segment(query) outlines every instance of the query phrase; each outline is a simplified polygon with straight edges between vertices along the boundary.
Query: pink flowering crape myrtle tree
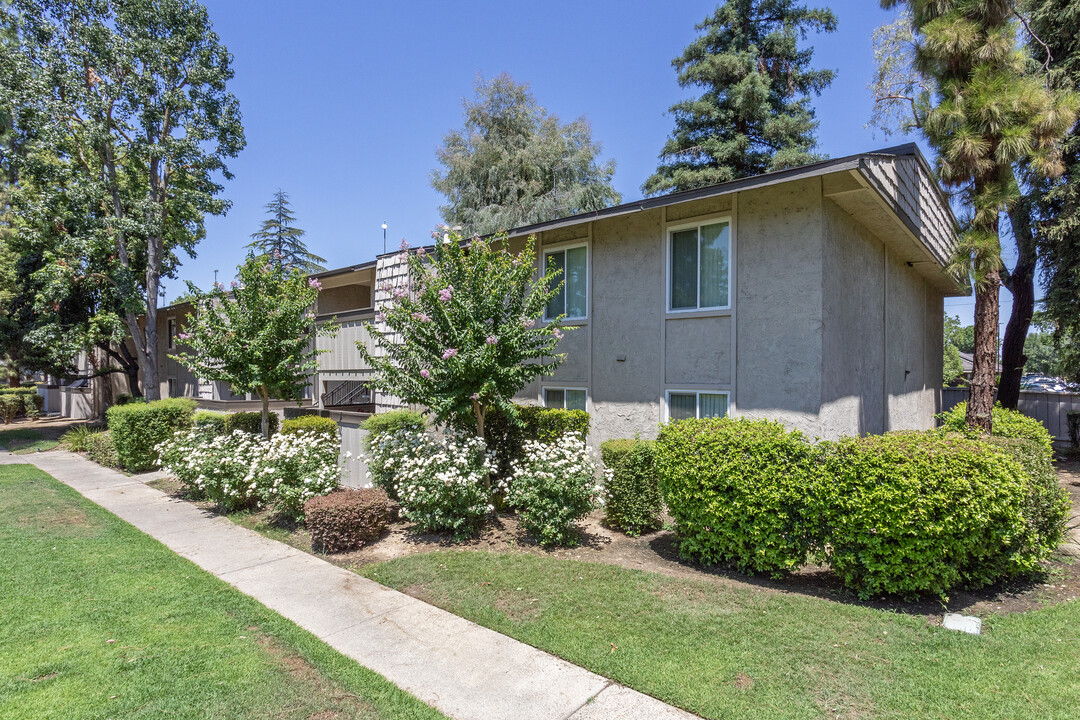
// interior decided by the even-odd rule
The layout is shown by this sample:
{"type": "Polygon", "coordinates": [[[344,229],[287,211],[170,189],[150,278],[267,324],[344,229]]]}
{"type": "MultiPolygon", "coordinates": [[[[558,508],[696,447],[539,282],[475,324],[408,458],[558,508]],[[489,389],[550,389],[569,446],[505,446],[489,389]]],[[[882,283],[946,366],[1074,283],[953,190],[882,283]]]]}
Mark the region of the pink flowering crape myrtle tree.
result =
{"type": "Polygon", "coordinates": [[[466,243],[452,232],[431,251],[402,249],[408,260],[408,279],[404,284],[381,288],[390,294],[390,304],[381,310],[382,330],[369,324],[366,329],[384,354],[372,354],[362,342],[357,344],[360,353],[375,371],[373,386],[406,402],[429,407],[438,423],[475,428],[477,437],[484,438],[484,421],[490,409],[495,408],[514,418],[513,396],[536,377],[551,374],[566,357],[555,350],[566,329],[563,316],[541,323],[546,305],[563,284],[554,268],[541,278],[535,271],[535,237],[529,237],[521,253],[510,252],[505,235],[486,240],[477,237],[466,243]]]}
{"type": "Polygon", "coordinates": [[[238,269],[238,278],[228,291],[219,283],[207,294],[189,283],[189,289],[196,297],[197,313],[187,315],[184,330],[177,338],[188,349],[172,357],[206,380],[230,382],[234,392],[258,394],[262,402],[262,435],[269,440],[269,402],[271,398],[300,402],[317,364],[318,350],[314,349],[314,335],[334,335],[338,327],[333,321],[316,326],[314,308],[320,286],[317,279],[307,277],[303,270],[250,255],[238,269]]]}

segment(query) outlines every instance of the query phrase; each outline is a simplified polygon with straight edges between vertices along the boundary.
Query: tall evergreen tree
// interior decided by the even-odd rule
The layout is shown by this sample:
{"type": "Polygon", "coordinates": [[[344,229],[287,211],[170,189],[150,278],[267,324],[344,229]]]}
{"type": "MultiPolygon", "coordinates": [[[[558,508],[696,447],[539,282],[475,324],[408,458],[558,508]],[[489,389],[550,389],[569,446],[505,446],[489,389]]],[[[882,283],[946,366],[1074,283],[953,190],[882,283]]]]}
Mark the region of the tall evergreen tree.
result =
{"type": "Polygon", "coordinates": [[[449,132],[437,154],[443,169],[432,173],[432,186],[447,197],[447,204],[439,208],[445,223],[460,227],[463,236],[486,235],[516,227],[604,208],[622,201],[611,183],[615,167],[614,162],[599,163],[600,145],[592,140],[590,123],[583,117],[564,125],[537,103],[527,84],[518,84],[506,73],[487,81],[477,80],[474,100],[464,101],[465,127],[449,132]]]}
{"type": "Polygon", "coordinates": [[[833,81],[834,71],[811,69],[813,47],[798,47],[810,31],[834,32],[837,20],[831,10],[800,5],[793,0],[728,0],[696,28],[702,33],[672,64],[678,72],[679,86],[704,88],[702,96],[677,103],[670,108],[676,127],[660,153],[658,170],[644,182],[643,191],[648,195],[691,189],[817,161],[823,157],[814,153],[817,123],[810,96],[817,95],[833,81]]]}
{"type": "MultiPolygon", "coordinates": [[[[1063,145],[1063,174],[1056,181],[1039,183],[1029,192],[1031,214],[1020,218],[1030,224],[1037,245],[1045,293],[1041,322],[1053,332],[1057,369],[1071,380],[1080,383],[1080,126],[1073,126],[1063,145]]],[[[1028,0],[1029,24],[1032,34],[1029,44],[1037,58],[1040,54],[1049,55],[1048,67],[1052,80],[1075,91],[1080,91],[1080,0],[1028,0]]]]}
{"type": "Polygon", "coordinates": [[[310,252],[302,239],[306,231],[295,226],[295,216],[290,208],[288,194],[279,188],[270,202],[265,205],[268,217],[264,220],[259,230],[251,235],[254,241],[245,246],[259,255],[268,257],[279,266],[291,265],[308,273],[320,272],[326,269],[321,263],[326,263],[325,259],[310,252]]]}
{"type": "MultiPolygon", "coordinates": [[[[1034,70],[1017,37],[1017,6],[1009,0],[881,0],[885,9],[904,4],[914,46],[915,80],[909,80],[906,89],[920,89],[909,97],[887,90],[877,92],[879,101],[907,101],[914,111],[914,121],[938,152],[938,173],[944,184],[960,189],[969,212],[951,270],[973,282],[975,288],[974,361],[967,415],[968,425],[990,431],[996,379],[999,296],[1002,278],[1000,214],[1016,206],[1020,193],[1014,170],[1018,165],[1037,177],[1054,177],[1061,174],[1060,139],[1076,119],[1076,97],[1047,87],[1044,75],[1034,70]]],[[[879,76],[878,88],[897,87],[879,76]]]]}

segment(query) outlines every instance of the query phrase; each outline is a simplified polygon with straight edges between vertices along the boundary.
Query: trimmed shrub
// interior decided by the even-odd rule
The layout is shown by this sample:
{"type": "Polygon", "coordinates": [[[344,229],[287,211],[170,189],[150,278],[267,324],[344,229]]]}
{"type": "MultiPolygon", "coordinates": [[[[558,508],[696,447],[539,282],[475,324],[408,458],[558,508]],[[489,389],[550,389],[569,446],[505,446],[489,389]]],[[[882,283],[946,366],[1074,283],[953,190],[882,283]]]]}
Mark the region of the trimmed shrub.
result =
{"type": "Polygon", "coordinates": [[[23,411],[28,418],[34,419],[39,418],[44,407],[45,397],[36,393],[23,395],[23,411]]]}
{"type": "Polygon", "coordinates": [[[485,440],[494,455],[498,477],[509,477],[512,461],[521,457],[526,441],[552,443],[571,433],[576,433],[582,438],[587,438],[590,430],[590,417],[586,411],[546,408],[534,405],[515,404],[517,422],[507,414],[494,409],[490,411],[485,420],[485,440]]]}
{"type": "Polygon", "coordinates": [[[239,430],[229,434],[209,436],[195,429],[180,430],[155,449],[160,454],[162,469],[176,477],[193,496],[214,501],[224,513],[256,505],[258,494],[257,462],[262,453],[262,438],[239,430]]]}
{"type": "Polygon", "coordinates": [[[303,415],[293,418],[285,419],[281,424],[280,434],[289,435],[305,432],[323,435],[336,442],[339,438],[339,429],[337,423],[330,418],[314,415],[303,415]]]}
{"type": "Polygon", "coordinates": [[[16,387],[0,387],[0,396],[6,395],[25,396],[37,394],[37,388],[36,383],[24,386],[16,387]]]}
{"type": "Polygon", "coordinates": [[[106,413],[108,427],[122,467],[133,472],[152,469],[158,466],[159,460],[156,446],[168,439],[177,431],[191,427],[196,404],[194,400],[187,398],[170,398],[147,403],[133,403],[110,407],[106,413]]]}
{"type": "Polygon", "coordinates": [[[590,450],[580,436],[575,433],[568,433],[552,443],[526,441],[521,459],[514,461],[512,475],[507,485],[507,500],[518,508],[518,518],[521,526],[543,546],[561,545],[569,547],[578,543],[572,526],[596,507],[601,487],[597,485],[596,468],[589,456],[590,450]]]}
{"type": "Polygon", "coordinates": [[[1028,485],[1023,513],[1028,525],[1028,537],[1020,552],[1044,553],[1054,549],[1064,540],[1071,504],[1067,491],[1060,486],[1052,461],[1052,456],[1039,441],[1020,438],[1005,438],[991,437],[990,443],[1019,464],[1024,471],[1028,485]]]}
{"type": "Polygon", "coordinates": [[[678,421],[662,426],[656,447],[655,465],[663,498],[675,522],[681,555],[706,563],[730,562],[742,572],[767,572],[775,575],[797,569],[804,564],[812,545],[813,521],[806,517],[806,496],[818,479],[817,452],[799,431],[789,431],[775,421],[725,418],[678,421]]]}
{"type": "Polygon", "coordinates": [[[85,440],[85,446],[88,453],[89,459],[105,467],[120,469],[121,465],[110,431],[91,433],[85,440]]]}
{"type": "Polygon", "coordinates": [[[368,477],[375,487],[383,489],[392,500],[398,501],[395,479],[402,456],[395,448],[407,435],[425,432],[427,425],[425,417],[419,412],[404,409],[370,416],[360,426],[369,433],[362,439],[362,448],[368,468],[368,477]]]}
{"type": "Polygon", "coordinates": [[[216,436],[225,434],[226,430],[226,414],[224,413],[206,410],[200,410],[194,413],[192,425],[193,429],[207,436],[216,436]]]}
{"type": "Polygon", "coordinates": [[[136,401],[136,398],[132,394],[128,393],[121,393],[116,395],[113,402],[113,405],[126,405],[136,401]]]}
{"type": "Polygon", "coordinates": [[[5,424],[11,424],[23,408],[23,398],[14,394],[8,394],[6,395],[0,395],[0,419],[5,424]]]}
{"type": "Polygon", "coordinates": [[[331,553],[358,549],[371,540],[378,538],[386,527],[389,518],[388,497],[384,491],[374,488],[339,490],[326,495],[310,499],[304,505],[305,523],[311,535],[313,548],[319,551],[331,553]]]}
{"type": "Polygon", "coordinates": [[[253,469],[259,499],[262,504],[274,507],[277,512],[297,519],[303,516],[304,503],[314,497],[327,494],[338,487],[342,472],[339,462],[340,444],[336,432],[332,437],[325,432],[302,429],[292,433],[279,433],[267,441],[259,439],[262,453],[257,456],[253,469]]]}
{"type": "MultiPolygon", "coordinates": [[[[262,435],[262,411],[251,411],[249,412],[237,412],[227,414],[225,420],[225,434],[231,434],[237,430],[258,435],[262,435]]],[[[271,436],[278,431],[279,419],[276,413],[270,412],[268,419],[269,432],[271,436]]]]}
{"type": "Polygon", "coordinates": [[[857,591],[862,598],[885,593],[909,596],[928,592],[942,596],[955,587],[981,587],[1002,577],[1032,571],[1047,551],[1033,546],[1024,510],[1028,500],[1028,483],[1019,464],[989,444],[957,434],[902,432],[845,440],[824,446],[823,458],[831,481],[818,487],[817,515],[826,531],[827,560],[845,585],[857,591]]]}
{"type": "Polygon", "coordinates": [[[606,494],[604,507],[607,523],[633,537],[660,528],[663,503],[659,488],[655,465],[655,442],[633,439],[618,439],[604,442],[601,446],[601,457],[608,471],[605,483],[606,494]]]}
{"type": "MultiPolygon", "coordinates": [[[[1053,446],[1053,437],[1042,423],[1017,411],[1005,409],[999,403],[995,403],[992,412],[991,425],[992,423],[991,435],[995,437],[1021,438],[1036,441],[1051,453],[1053,446]]],[[[967,402],[961,402],[952,409],[937,416],[944,431],[960,433],[972,438],[977,438],[985,434],[967,426],[965,421],[967,402]]]]}

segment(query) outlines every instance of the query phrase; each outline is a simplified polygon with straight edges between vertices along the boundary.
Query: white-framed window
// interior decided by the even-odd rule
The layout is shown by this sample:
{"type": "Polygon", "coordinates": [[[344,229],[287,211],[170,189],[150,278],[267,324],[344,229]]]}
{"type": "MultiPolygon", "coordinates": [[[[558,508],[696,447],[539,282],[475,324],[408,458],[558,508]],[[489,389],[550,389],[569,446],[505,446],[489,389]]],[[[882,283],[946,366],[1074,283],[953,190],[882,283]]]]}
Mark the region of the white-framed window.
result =
{"type": "Polygon", "coordinates": [[[549,408],[586,411],[586,402],[587,392],[585,388],[560,387],[543,387],[543,407],[549,408]]]}
{"type": "Polygon", "coordinates": [[[543,270],[545,274],[552,268],[563,270],[557,280],[562,283],[558,293],[552,298],[545,309],[545,320],[552,320],[564,313],[568,319],[583,319],[587,317],[588,299],[588,253],[587,244],[549,250],[544,252],[543,270]]]}
{"type": "Polygon", "coordinates": [[[171,349],[175,347],[176,327],[176,322],[175,318],[168,318],[167,323],[167,347],[171,349]]]}
{"type": "Polygon", "coordinates": [[[669,390],[667,394],[667,413],[669,421],[686,419],[724,417],[728,414],[729,406],[729,393],[725,391],[669,390]]]}
{"type": "Polygon", "coordinates": [[[668,311],[682,311],[708,309],[729,309],[731,305],[731,222],[726,218],[691,226],[674,228],[668,231],[668,311]]]}

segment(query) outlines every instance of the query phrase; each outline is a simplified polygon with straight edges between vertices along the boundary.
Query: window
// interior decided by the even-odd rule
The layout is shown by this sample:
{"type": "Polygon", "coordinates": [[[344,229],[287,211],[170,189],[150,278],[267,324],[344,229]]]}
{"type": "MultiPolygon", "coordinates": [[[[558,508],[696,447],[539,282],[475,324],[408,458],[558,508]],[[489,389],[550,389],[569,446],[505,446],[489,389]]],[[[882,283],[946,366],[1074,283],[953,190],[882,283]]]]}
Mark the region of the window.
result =
{"type": "Polygon", "coordinates": [[[167,347],[171,349],[175,347],[176,321],[173,317],[167,320],[167,347]]]}
{"type": "Polygon", "coordinates": [[[172,398],[177,397],[176,392],[176,378],[167,378],[167,397],[172,398]]]}
{"type": "Polygon", "coordinates": [[[543,389],[544,407],[549,408],[586,411],[586,390],[581,388],[549,388],[543,389]]]}
{"type": "Polygon", "coordinates": [[[730,222],[725,221],[669,232],[669,247],[670,287],[669,310],[718,309],[730,307],[730,222]]]}
{"type": "Polygon", "coordinates": [[[686,419],[724,417],[728,414],[728,392],[668,391],[668,419],[672,421],[686,419]]]}
{"type": "Polygon", "coordinates": [[[544,255],[544,273],[553,268],[563,270],[558,279],[562,284],[558,292],[551,300],[545,310],[545,320],[552,320],[564,313],[568,319],[584,319],[587,315],[587,247],[583,245],[576,247],[547,252],[544,255]]]}

